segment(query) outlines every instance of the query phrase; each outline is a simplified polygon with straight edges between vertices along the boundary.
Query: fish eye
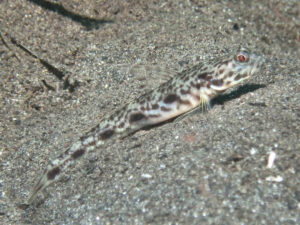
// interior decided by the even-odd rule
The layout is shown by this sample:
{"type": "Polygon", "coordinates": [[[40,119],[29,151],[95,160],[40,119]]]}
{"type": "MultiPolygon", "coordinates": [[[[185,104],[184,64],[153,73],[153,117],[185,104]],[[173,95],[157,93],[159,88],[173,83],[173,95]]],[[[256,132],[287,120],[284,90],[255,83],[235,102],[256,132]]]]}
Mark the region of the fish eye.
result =
{"type": "Polygon", "coordinates": [[[249,55],[245,52],[239,52],[236,56],[236,60],[241,63],[248,62],[249,60],[249,55]]]}

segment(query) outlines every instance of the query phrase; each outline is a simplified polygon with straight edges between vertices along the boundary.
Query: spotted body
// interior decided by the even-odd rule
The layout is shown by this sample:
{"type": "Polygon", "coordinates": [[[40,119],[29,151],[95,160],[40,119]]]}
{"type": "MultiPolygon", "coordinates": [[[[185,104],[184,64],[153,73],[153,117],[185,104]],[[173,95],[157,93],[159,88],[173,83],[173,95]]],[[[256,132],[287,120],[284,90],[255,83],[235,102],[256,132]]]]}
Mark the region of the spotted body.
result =
{"type": "Polygon", "coordinates": [[[123,138],[136,131],[147,126],[157,124],[185,113],[197,107],[207,105],[215,96],[240,83],[255,73],[258,69],[261,63],[261,58],[245,48],[241,48],[238,52],[232,55],[218,58],[206,63],[202,63],[182,72],[177,74],[171,79],[152,91],[138,98],[133,102],[125,106],[103,120],[95,127],[88,132],[56,159],[51,161],[50,165],[46,168],[40,179],[34,188],[28,200],[29,205],[33,201],[38,193],[60,177],[60,175],[72,164],[77,160],[89,152],[104,146],[111,140],[118,138],[123,138]]]}

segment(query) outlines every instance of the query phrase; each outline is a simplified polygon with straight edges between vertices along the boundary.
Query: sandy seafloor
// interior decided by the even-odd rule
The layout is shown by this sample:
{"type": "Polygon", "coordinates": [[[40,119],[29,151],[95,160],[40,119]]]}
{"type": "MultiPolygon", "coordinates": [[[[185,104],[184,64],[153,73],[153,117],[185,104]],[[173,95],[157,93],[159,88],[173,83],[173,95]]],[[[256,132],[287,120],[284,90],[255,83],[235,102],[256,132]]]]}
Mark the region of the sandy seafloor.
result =
{"type": "Polygon", "coordinates": [[[300,224],[300,32],[300,3],[296,0],[270,0],[236,1],[222,0],[188,1],[170,0],[142,1],[106,0],[91,1],[85,0],[52,1],[22,0],[0,0],[0,98],[0,224],[274,224],[300,224]],[[138,132],[122,141],[117,141],[106,148],[100,148],[80,161],[36,199],[32,206],[24,205],[31,189],[50,160],[59,155],[78,138],[111,112],[150,89],[157,87],[168,71],[180,70],[237,49],[240,45],[247,46],[264,56],[266,61],[259,73],[243,84],[227,92],[214,101],[212,109],[206,113],[194,113],[181,120],[138,132]],[[136,73],[127,73],[127,68],[137,63],[142,64],[149,72],[142,73],[145,80],[137,79],[136,73]],[[273,167],[267,169],[267,162],[270,152],[274,152],[276,157],[273,167]],[[46,68],[45,61],[57,69],[46,68]]]}

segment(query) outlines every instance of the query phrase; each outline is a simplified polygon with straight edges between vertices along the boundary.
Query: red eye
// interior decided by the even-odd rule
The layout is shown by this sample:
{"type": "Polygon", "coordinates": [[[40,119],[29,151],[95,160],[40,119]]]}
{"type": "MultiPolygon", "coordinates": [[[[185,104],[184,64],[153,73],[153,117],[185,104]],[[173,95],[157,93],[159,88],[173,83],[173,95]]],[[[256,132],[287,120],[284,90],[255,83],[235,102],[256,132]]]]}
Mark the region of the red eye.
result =
{"type": "Polygon", "coordinates": [[[250,59],[245,55],[243,54],[239,54],[238,56],[237,54],[237,60],[240,62],[246,62],[250,59]]]}

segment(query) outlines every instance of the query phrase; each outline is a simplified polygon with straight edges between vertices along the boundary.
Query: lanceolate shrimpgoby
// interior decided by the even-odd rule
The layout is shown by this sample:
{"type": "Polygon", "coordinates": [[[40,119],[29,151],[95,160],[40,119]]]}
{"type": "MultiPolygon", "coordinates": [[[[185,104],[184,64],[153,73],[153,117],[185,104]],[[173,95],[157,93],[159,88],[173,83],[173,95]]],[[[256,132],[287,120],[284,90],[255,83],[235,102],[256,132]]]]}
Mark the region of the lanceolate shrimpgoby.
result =
{"type": "Polygon", "coordinates": [[[34,187],[28,199],[28,204],[31,204],[38,194],[44,189],[59,178],[61,174],[65,173],[70,165],[71,165],[88,153],[95,150],[99,151],[113,140],[125,137],[142,128],[160,123],[188,112],[198,107],[206,107],[213,98],[249,78],[258,71],[263,59],[246,48],[241,48],[233,54],[214,59],[197,65],[184,71],[174,74],[174,77],[161,85],[157,88],[143,95],[106,117],[96,126],[79,138],[79,140],[69,147],[55,160],[51,161],[34,187]]]}

